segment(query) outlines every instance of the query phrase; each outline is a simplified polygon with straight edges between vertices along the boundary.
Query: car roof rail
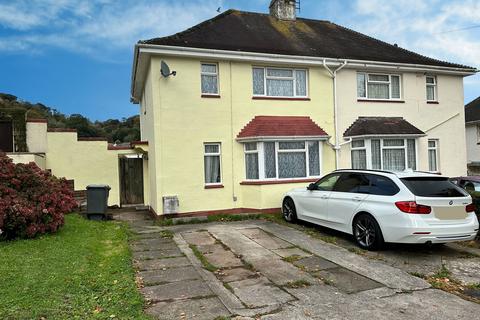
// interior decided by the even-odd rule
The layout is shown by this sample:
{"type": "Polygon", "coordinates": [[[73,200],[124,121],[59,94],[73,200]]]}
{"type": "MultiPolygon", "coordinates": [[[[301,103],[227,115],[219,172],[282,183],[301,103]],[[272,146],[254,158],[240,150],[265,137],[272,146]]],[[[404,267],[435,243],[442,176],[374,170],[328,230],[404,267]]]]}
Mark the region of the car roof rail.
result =
{"type": "Polygon", "coordinates": [[[337,169],[333,171],[335,172],[350,171],[355,171],[370,172],[385,173],[392,174],[396,174],[395,172],[391,171],[384,170],[368,169],[337,169]]]}

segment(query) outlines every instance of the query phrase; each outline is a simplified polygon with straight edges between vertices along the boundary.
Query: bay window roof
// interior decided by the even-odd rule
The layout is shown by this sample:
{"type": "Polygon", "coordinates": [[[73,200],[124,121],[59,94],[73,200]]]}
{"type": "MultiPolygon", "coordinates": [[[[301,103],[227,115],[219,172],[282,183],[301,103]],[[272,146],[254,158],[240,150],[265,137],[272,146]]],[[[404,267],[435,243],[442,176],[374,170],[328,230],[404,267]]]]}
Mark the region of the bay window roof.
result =
{"type": "Polygon", "coordinates": [[[326,139],[330,136],[308,116],[256,116],[241,130],[237,136],[237,140],[254,140],[292,138],[313,138],[326,139]]]}
{"type": "Polygon", "coordinates": [[[425,133],[401,117],[359,117],[344,133],[343,137],[355,137],[378,136],[424,136],[425,133]]]}

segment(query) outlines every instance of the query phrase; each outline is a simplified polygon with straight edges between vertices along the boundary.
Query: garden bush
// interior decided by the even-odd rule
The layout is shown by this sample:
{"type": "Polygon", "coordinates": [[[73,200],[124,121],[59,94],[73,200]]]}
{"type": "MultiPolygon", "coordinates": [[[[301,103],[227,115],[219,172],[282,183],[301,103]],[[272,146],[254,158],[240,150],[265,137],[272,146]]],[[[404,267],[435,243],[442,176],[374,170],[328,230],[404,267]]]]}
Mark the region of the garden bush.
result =
{"type": "Polygon", "coordinates": [[[64,223],[64,214],[71,212],[77,206],[71,191],[65,179],[59,179],[53,176],[47,171],[41,170],[35,163],[23,164],[15,164],[4,154],[0,153],[0,239],[27,238],[32,238],[42,234],[56,232],[64,223]]]}

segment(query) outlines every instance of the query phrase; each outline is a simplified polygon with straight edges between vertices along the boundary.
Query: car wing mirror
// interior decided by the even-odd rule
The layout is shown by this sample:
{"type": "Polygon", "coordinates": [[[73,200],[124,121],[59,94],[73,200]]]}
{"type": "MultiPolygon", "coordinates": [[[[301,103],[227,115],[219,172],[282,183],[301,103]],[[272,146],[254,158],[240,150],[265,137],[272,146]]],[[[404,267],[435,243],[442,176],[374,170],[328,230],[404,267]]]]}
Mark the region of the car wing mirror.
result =
{"type": "Polygon", "coordinates": [[[313,191],[314,190],[318,190],[318,186],[314,183],[310,183],[307,188],[307,190],[313,191]]]}

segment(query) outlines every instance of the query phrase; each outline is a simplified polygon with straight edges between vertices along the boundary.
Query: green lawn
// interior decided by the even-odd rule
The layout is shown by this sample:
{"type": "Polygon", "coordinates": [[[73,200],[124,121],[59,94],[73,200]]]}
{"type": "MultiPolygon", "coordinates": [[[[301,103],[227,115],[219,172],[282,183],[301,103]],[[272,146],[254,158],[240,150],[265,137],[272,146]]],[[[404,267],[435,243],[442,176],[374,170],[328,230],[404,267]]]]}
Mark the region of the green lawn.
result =
{"type": "Polygon", "coordinates": [[[134,273],[131,262],[131,254],[128,247],[128,231],[126,225],[116,222],[96,222],[86,220],[75,214],[66,216],[66,224],[57,234],[45,236],[32,240],[21,240],[9,242],[0,242],[0,319],[149,319],[143,312],[144,300],[137,290],[134,280],[134,273]]]}

